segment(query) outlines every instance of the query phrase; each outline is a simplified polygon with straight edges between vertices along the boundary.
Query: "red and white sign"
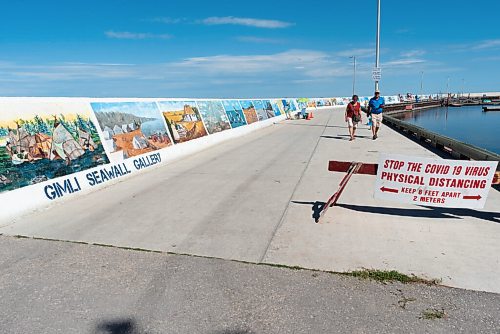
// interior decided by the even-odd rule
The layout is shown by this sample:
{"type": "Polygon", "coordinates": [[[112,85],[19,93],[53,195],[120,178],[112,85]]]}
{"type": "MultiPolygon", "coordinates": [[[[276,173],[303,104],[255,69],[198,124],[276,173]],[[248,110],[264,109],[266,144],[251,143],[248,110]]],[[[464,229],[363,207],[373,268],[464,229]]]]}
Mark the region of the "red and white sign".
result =
{"type": "Polygon", "coordinates": [[[429,206],[464,208],[483,208],[487,198],[497,166],[498,162],[494,161],[472,161],[435,159],[397,155],[388,155],[382,154],[380,158],[377,175],[375,193],[376,198],[420,205],[429,206]]]}

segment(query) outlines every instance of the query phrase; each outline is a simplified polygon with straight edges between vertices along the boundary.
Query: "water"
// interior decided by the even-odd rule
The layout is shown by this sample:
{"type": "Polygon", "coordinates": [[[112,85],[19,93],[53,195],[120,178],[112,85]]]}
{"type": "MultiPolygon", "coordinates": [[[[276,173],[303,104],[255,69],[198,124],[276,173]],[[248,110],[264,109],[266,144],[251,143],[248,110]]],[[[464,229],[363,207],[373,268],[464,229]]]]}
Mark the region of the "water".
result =
{"type": "Polygon", "coordinates": [[[434,108],[426,110],[409,112],[394,116],[397,118],[439,134],[444,135],[469,144],[500,154],[500,111],[482,112],[482,106],[466,106],[462,107],[446,107],[434,108]]]}
{"type": "Polygon", "coordinates": [[[68,166],[65,161],[61,159],[55,160],[43,159],[31,162],[26,162],[19,165],[13,165],[10,157],[7,153],[5,147],[0,147],[0,176],[7,178],[8,182],[0,182],[0,193],[4,191],[12,190],[33,184],[34,180],[38,178],[42,180],[54,178],[71,174],[101,165],[109,162],[102,146],[99,144],[95,151],[86,151],[84,155],[77,159],[72,161],[68,166]]]}
{"type": "Polygon", "coordinates": [[[147,137],[151,136],[151,135],[160,133],[162,134],[166,133],[166,129],[163,120],[159,119],[156,120],[143,122],[141,125],[141,132],[147,137]]]}

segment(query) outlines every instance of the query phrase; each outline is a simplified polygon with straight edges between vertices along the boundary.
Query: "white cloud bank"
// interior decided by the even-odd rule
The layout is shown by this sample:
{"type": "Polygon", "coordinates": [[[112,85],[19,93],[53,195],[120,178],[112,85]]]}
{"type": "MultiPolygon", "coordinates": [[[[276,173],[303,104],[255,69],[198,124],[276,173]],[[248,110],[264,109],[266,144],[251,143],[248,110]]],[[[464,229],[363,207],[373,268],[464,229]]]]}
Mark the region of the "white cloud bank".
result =
{"type": "Polygon", "coordinates": [[[142,33],[123,31],[106,31],[105,34],[108,38],[117,39],[141,40],[146,39],[169,39],[173,37],[172,35],[168,34],[158,34],[146,33],[142,33]]]}
{"type": "Polygon", "coordinates": [[[286,28],[295,24],[283,21],[275,20],[262,19],[250,18],[245,18],[230,16],[226,16],[224,17],[209,17],[204,19],[199,22],[206,25],[236,25],[253,27],[262,28],[273,29],[286,28]]]}

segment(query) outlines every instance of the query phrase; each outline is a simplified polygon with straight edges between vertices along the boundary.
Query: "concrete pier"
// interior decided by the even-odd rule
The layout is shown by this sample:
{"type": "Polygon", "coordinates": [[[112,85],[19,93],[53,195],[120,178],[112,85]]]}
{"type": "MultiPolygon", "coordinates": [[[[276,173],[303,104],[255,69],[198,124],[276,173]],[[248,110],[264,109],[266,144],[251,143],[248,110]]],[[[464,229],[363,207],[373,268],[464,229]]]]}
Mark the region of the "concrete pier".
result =
{"type": "Polygon", "coordinates": [[[351,143],[343,116],[343,107],[316,111],[312,120],[285,121],[268,128],[228,142],[90,194],[2,224],[0,233],[148,249],[254,262],[272,263],[331,271],[348,271],[362,268],[391,269],[432,279],[440,279],[444,285],[462,288],[500,293],[500,193],[492,188],[485,210],[447,209],[430,208],[379,201],[373,198],[374,176],[354,175],[337,206],[329,210],[322,224],[316,224],[313,218],[314,212],[336,189],[343,174],[327,172],[328,160],[377,162],[380,152],[433,157],[433,153],[386,127],[381,128],[379,139],[373,141],[366,125],[357,131],[358,138],[351,143]]]}

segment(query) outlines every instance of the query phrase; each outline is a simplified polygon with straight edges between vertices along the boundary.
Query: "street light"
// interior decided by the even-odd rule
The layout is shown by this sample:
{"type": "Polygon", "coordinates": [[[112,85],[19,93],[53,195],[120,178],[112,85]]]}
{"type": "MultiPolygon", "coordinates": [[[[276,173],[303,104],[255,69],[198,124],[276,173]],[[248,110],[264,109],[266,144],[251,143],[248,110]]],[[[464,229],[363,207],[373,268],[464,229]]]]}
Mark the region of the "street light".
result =
{"type": "Polygon", "coordinates": [[[421,75],[420,90],[420,97],[422,100],[423,88],[423,79],[424,71],[421,71],[421,75]]]}
{"type": "MultiPolygon", "coordinates": [[[[377,21],[376,40],[376,61],[375,66],[378,70],[379,67],[379,63],[380,39],[380,4],[381,0],[377,0],[377,21]]],[[[375,91],[379,91],[379,81],[375,79],[375,91]]]]}
{"type": "Polygon", "coordinates": [[[356,72],[356,56],[351,56],[348,58],[353,59],[353,83],[352,94],[354,97],[355,92],[355,88],[356,72]]]}

